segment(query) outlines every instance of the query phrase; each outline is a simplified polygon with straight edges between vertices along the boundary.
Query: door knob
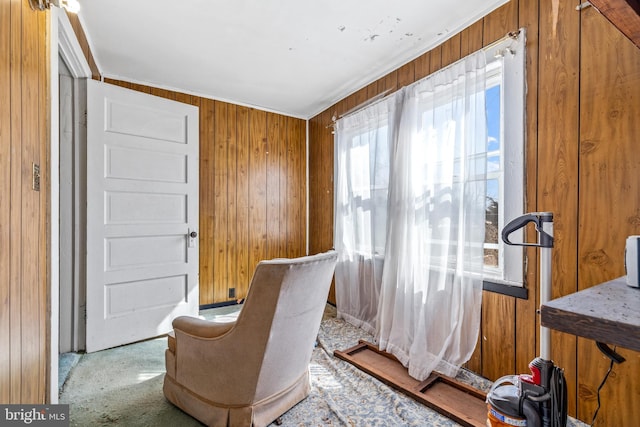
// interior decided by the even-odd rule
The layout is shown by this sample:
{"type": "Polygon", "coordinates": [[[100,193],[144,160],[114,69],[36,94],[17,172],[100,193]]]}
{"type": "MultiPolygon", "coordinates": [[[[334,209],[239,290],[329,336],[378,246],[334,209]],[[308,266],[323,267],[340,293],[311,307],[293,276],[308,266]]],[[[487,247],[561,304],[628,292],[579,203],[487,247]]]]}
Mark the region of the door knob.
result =
{"type": "Polygon", "coordinates": [[[196,239],[198,235],[199,234],[195,231],[189,231],[188,229],[187,237],[188,243],[188,247],[193,248],[196,246],[196,239]]]}

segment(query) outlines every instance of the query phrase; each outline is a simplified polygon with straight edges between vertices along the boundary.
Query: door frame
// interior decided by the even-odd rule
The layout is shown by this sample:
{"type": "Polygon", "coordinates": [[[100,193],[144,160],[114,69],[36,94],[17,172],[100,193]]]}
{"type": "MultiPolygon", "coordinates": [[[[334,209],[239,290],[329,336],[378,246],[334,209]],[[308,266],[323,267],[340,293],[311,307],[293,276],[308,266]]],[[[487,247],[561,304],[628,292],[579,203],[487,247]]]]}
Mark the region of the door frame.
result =
{"type": "Polygon", "coordinates": [[[59,317],[59,291],[60,287],[59,266],[60,255],[59,251],[60,233],[59,225],[60,211],[59,144],[59,108],[58,61],[59,56],[63,58],[74,78],[91,78],[91,70],[66,13],[63,9],[52,7],[49,14],[50,42],[49,50],[50,88],[50,163],[49,167],[50,179],[50,253],[50,290],[49,294],[50,318],[49,342],[50,356],[48,388],[49,402],[53,404],[58,403],[58,377],[59,317]]]}

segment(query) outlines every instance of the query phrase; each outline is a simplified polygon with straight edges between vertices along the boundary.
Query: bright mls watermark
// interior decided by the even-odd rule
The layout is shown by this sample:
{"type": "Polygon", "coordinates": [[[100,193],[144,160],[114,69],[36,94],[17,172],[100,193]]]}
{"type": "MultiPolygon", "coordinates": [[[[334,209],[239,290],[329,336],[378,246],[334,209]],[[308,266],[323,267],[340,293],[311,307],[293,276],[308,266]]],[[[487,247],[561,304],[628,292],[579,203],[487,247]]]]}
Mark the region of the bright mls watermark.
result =
{"type": "Polygon", "coordinates": [[[59,427],[69,427],[69,404],[43,405],[12,404],[14,405],[0,405],[0,427],[19,426],[59,427]]]}

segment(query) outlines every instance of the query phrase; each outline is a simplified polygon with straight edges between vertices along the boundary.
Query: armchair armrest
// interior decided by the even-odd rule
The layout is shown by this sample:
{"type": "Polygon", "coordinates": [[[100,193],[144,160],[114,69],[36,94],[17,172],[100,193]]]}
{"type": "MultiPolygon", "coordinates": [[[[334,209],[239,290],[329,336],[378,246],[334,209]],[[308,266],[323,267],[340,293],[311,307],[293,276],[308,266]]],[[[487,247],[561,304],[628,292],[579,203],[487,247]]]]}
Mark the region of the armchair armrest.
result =
{"type": "Polygon", "coordinates": [[[226,403],[234,401],[248,402],[251,398],[251,392],[255,390],[255,384],[260,366],[259,360],[263,352],[247,352],[246,340],[235,322],[214,322],[188,316],[181,316],[173,319],[174,335],[174,351],[167,355],[168,364],[167,373],[180,384],[187,384],[190,391],[210,401],[226,403]],[[211,387],[211,378],[216,378],[216,382],[225,385],[222,387],[211,387]],[[226,369],[232,365],[235,369],[226,369]]]}
{"type": "Polygon", "coordinates": [[[228,332],[235,326],[236,322],[229,322],[219,323],[188,316],[180,316],[173,320],[172,325],[174,329],[191,336],[201,338],[216,338],[221,336],[228,332]]]}

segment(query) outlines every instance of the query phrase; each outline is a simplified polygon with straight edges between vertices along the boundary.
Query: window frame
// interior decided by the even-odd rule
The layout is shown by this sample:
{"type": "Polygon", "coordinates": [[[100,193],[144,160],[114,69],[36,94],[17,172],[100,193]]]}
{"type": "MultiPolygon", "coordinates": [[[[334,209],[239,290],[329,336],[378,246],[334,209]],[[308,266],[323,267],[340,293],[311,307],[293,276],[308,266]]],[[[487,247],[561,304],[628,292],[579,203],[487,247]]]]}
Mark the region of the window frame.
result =
{"type": "MultiPolygon", "coordinates": [[[[506,223],[523,214],[525,209],[526,185],[524,177],[525,167],[525,117],[526,93],[525,70],[525,46],[526,36],[524,28],[520,30],[517,40],[509,37],[485,49],[489,76],[488,82],[499,78],[501,107],[500,173],[498,206],[499,212],[498,229],[500,233],[506,223]],[[500,77],[490,75],[499,71],[500,77]]],[[[502,285],[522,288],[525,284],[525,263],[523,246],[506,245],[498,235],[498,268],[486,267],[484,281],[493,284],[489,287],[494,292],[502,285]]],[[[511,241],[522,242],[524,234],[522,229],[511,234],[511,241]]]]}

